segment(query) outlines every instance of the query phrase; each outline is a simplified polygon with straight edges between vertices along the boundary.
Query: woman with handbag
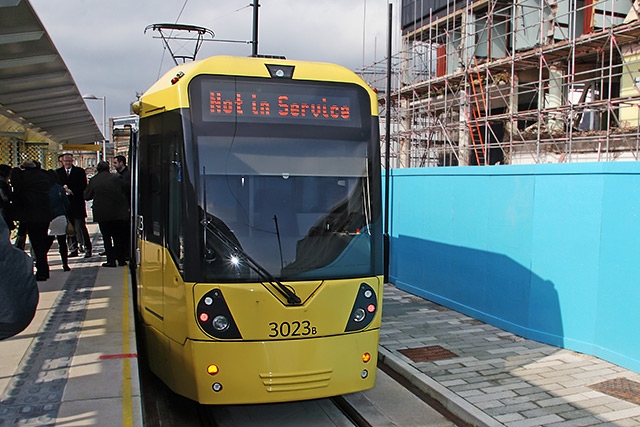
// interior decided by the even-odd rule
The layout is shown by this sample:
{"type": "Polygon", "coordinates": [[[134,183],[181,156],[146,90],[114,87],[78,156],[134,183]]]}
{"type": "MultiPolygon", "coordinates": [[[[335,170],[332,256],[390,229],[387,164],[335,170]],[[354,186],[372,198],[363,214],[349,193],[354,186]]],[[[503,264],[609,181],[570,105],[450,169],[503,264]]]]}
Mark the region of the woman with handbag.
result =
{"type": "Polygon", "coordinates": [[[64,272],[70,270],[68,263],[67,229],[69,224],[67,214],[70,204],[65,190],[59,183],[57,173],[53,170],[49,170],[48,172],[54,182],[49,191],[50,204],[53,218],[49,226],[49,249],[54,241],[54,235],[57,242],[64,272]]]}

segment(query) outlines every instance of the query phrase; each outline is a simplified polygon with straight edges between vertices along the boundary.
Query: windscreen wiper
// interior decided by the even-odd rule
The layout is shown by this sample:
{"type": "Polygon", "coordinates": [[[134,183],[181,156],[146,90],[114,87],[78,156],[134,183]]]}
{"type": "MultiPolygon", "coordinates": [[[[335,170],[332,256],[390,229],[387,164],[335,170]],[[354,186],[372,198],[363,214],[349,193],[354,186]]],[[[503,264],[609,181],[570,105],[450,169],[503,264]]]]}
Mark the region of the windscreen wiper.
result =
{"type": "Polygon", "coordinates": [[[204,226],[228,251],[244,261],[264,282],[268,282],[286,298],[288,303],[292,305],[301,305],[301,300],[292,290],[270,274],[269,272],[250,256],[223,232],[208,218],[208,214],[202,222],[204,226]]]}

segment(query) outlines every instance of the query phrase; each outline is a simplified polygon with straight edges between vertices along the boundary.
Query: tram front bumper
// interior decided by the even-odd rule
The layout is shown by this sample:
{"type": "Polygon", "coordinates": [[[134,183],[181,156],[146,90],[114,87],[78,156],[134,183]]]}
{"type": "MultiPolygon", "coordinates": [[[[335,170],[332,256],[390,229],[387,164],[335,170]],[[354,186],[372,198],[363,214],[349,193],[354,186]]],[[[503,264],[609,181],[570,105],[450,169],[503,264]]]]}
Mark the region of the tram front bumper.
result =
{"type": "MultiPolygon", "coordinates": [[[[184,350],[185,361],[193,360],[191,378],[195,387],[193,396],[186,396],[205,404],[241,404],[303,400],[320,398],[356,392],[372,388],[375,384],[379,329],[351,334],[309,339],[255,342],[217,342],[187,341],[184,350]],[[212,375],[208,372],[214,364],[218,372],[212,375]],[[366,361],[365,353],[371,358],[366,361]]],[[[180,378],[189,381],[189,375],[186,371],[180,378]]]]}

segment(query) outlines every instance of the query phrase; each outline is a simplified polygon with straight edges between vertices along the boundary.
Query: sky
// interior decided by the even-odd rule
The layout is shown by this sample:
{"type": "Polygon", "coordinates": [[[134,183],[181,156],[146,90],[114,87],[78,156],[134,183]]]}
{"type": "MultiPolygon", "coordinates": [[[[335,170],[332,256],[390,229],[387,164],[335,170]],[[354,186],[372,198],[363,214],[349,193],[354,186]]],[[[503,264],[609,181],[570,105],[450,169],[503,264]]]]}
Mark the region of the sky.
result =
{"type": "MultiPolygon", "coordinates": [[[[198,54],[199,59],[221,54],[227,55],[250,56],[252,52],[253,15],[252,0],[113,0],[107,1],[85,0],[29,0],[66,64],[81,93],[106,98],[107,118],[130,115],[129,105],[142,93],[175,65],[158,34],[151,29],[145,32],[147,26],[158,23],[179,23],[201,26],[214,31],[216,40],[233,40],[241,43],[217,41],[204,42],[198,54]]],[[[258,27],[258,54],[284,55],[289,59],[331,62],[356,70],[384,60],[387,50],[388,0],[260,0],[258,27]]],[[[102,130],[102,101],[88,100],[87,105],[102,130]]],[[[400,0],[390,0],[393,4],[393,22],[397,22],[400,0]]],[[[187,50],[191,53],[193,44],[187,41],[187,50]]],[[[398,38],[394,32],[394,46],[398,38]]]]}

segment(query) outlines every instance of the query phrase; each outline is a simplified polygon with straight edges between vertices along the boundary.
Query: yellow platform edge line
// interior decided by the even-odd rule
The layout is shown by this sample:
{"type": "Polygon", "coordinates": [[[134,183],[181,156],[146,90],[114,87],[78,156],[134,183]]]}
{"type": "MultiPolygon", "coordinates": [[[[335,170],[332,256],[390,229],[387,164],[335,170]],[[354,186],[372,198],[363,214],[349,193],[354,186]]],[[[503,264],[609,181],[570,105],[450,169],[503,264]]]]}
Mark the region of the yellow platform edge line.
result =
{"type": "MultiPolygon", "coordinates": [[[[122,423],[123,427],[129,427],[133,426],[132,406],[131,375],[131,362],[129,357],[123,359],[123,378],[122,385],[123,389],[122,400],[122,423]]],[[[124,285],[123,294],[122,334],[123,350],[123,354],[130,354],[130,338],[129,323],[130,319],[129,306],[129,290],[128,269],[126,266],[123,270],[123,281],[124,285]]]]}

